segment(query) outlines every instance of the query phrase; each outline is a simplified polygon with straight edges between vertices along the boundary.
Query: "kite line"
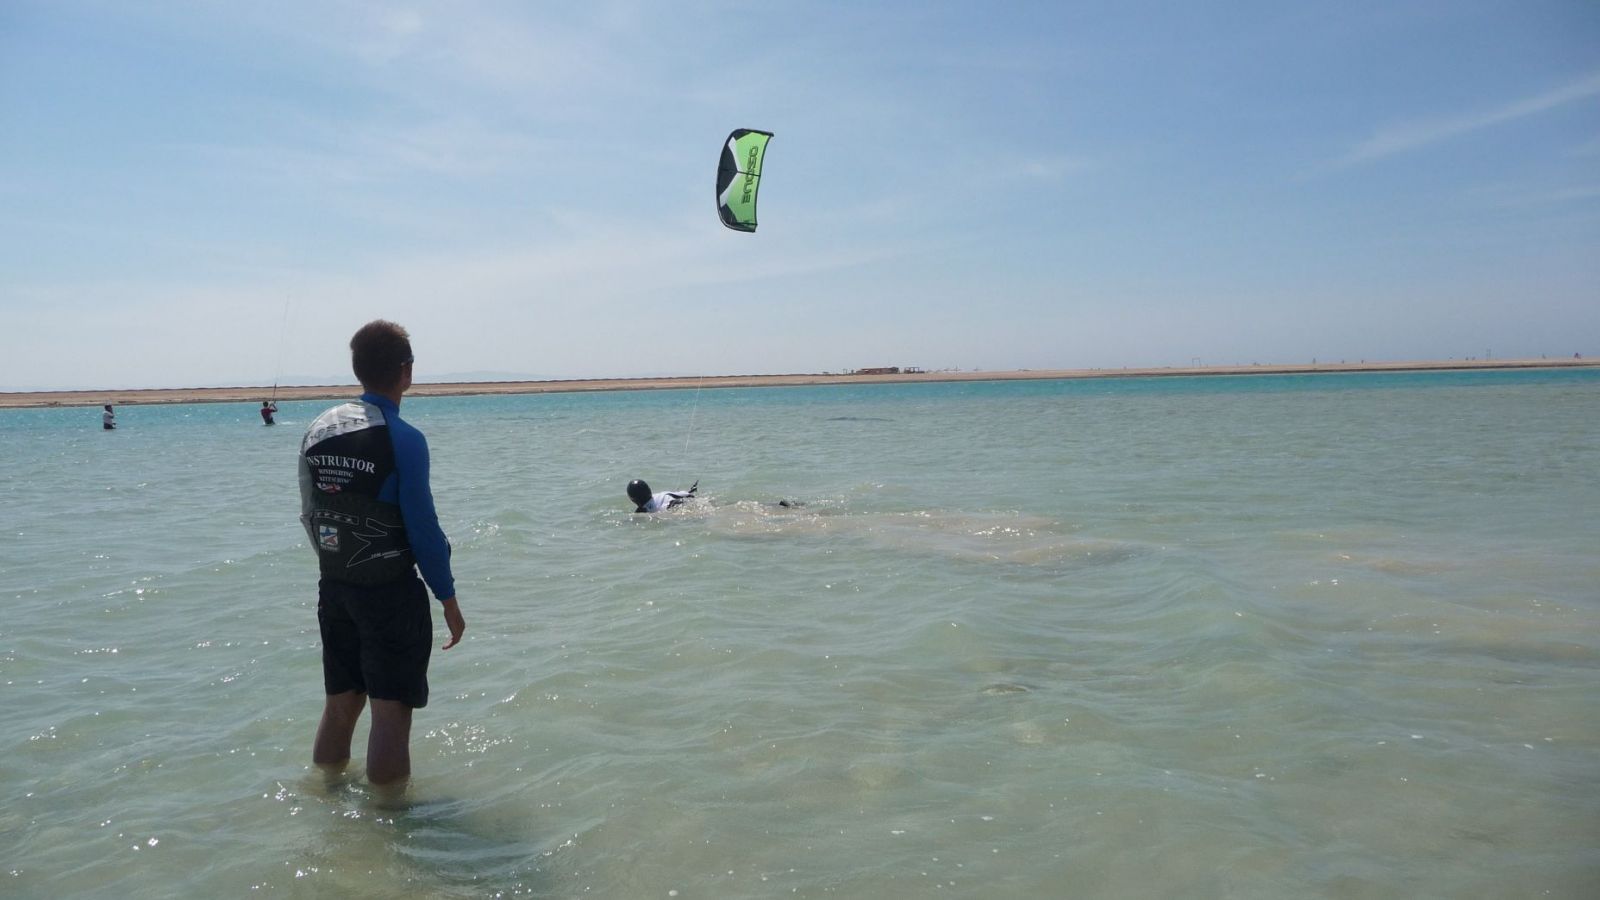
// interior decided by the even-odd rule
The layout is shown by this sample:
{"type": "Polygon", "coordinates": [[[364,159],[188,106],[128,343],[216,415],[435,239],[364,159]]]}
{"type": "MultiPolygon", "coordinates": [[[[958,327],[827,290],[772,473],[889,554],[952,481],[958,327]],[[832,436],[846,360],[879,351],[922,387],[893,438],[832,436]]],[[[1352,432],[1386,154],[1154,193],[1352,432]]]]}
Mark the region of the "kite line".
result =
{"type": "Polygon", "coordinates": [[[286,300],[284,306],[282,321],[280,325],[280,335],[274,372],[274,382],[272,391],[271,402],[275,403],[277,389],[282,376],[282,362],[286,340],[287,325],[290,302],[286,300]]]}

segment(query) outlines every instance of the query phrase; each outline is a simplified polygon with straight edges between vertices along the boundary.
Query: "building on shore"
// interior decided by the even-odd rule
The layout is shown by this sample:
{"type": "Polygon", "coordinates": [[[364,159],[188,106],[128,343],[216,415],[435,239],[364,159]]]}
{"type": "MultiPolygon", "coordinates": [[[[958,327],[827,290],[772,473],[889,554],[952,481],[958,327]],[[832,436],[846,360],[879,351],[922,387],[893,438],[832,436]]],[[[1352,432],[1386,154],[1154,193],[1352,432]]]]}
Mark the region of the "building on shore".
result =
{"type": "Polygon", "coordinates": [[[920,367],[908,367],[890,366],[888,367],[877,367],[854,370],[852,374],[861,375],[884,375],[907,374],[921,374],[926,371],[920,367]]]}

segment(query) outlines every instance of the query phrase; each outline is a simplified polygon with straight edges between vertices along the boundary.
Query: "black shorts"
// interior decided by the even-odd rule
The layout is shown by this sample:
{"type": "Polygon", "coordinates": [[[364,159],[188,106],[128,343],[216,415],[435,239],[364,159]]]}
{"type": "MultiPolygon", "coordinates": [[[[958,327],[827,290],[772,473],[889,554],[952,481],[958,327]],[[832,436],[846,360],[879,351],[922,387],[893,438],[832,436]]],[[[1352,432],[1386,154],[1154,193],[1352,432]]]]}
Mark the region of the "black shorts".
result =
{"type": "Polygon", "coordinates": [[[414,709],[426,706],[429,697],[427,670],[432,645],[432,625],[430,603],[424,582],[415,576],[381,586],[355,586],[324,578],[319,581],[318,616],[322,640],[325,692],[330,695],[351,691],[366,692],[370,698],[399,701],[414,709]]]}

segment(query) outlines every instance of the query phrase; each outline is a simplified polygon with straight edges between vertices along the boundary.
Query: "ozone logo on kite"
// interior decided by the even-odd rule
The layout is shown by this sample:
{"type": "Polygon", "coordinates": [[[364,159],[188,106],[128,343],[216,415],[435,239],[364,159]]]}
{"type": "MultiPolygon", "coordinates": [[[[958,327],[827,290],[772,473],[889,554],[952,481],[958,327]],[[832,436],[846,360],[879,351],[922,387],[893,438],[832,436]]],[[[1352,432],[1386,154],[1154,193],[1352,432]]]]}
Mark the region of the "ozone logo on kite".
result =
{"type": "Polygon", "coordinates": [[[764,154],[772,133],[748,129],[735,129],[729,136],[721,152],[716,185],[719,217],[726,227],[737,231],[754,232],[757,226],[756,207],[764,154]]]}

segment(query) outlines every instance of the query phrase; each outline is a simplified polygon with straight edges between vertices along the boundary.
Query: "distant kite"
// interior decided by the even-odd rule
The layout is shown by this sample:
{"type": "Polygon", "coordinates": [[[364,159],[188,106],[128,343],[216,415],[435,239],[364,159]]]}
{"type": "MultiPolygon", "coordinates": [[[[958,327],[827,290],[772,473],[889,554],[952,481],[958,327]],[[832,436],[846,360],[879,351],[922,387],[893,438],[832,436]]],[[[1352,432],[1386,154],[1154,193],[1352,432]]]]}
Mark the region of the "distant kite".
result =
{"type": "Polygon", "coordinates": [[[718,212],[724,225],[737,231],[754,232],[757,226],[756,205],[763,159],[767,143],[773,137],[772,133],[747,129],[736,129],[729,136],[721,152],[717,181],[718,212]]]}

